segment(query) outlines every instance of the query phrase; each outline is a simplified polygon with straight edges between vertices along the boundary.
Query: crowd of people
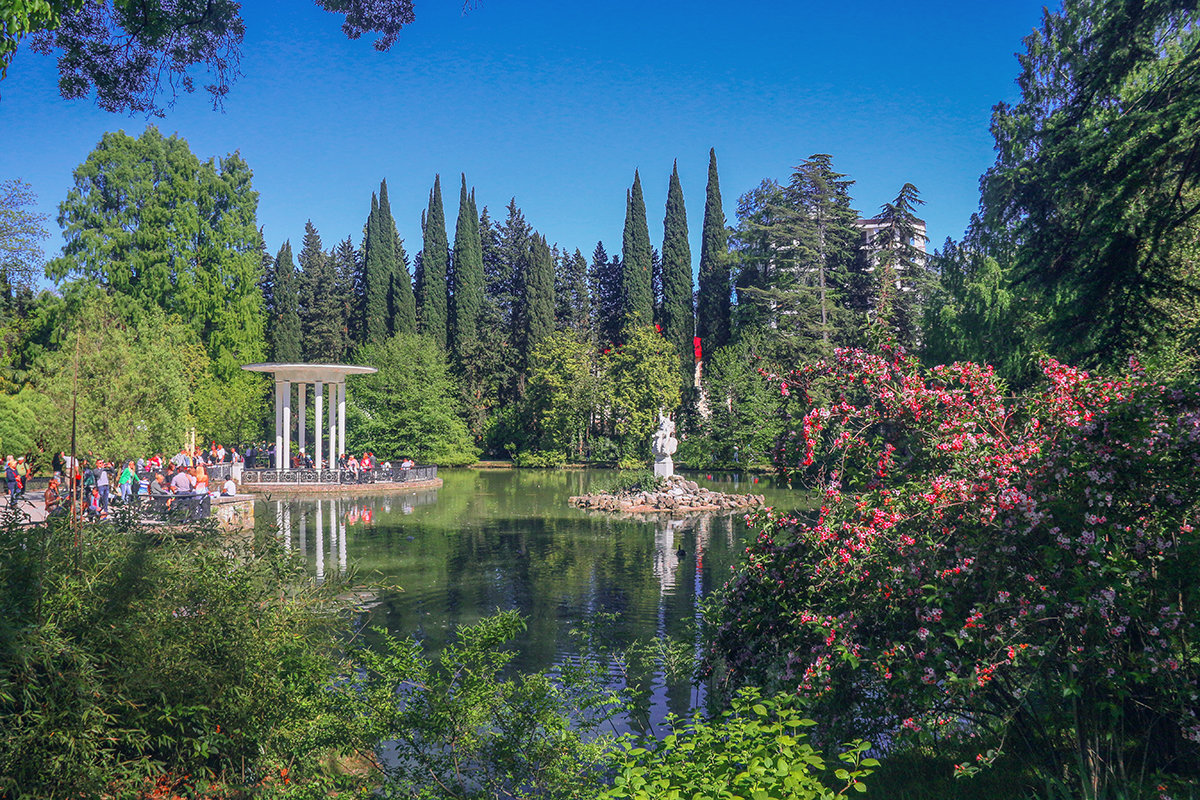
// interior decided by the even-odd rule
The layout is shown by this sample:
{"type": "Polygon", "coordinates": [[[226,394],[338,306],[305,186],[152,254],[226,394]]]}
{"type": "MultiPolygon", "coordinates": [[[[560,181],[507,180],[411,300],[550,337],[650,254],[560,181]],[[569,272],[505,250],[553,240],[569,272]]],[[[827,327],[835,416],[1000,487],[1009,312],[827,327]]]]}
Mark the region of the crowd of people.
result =
{"type": "MultiPolygon", "coordinates": [[[[231,470],[221,470],[223,480],[212,479],[214,465],[240,464],[249,469],[274,467],[275,447],[266,443],[252,444],[242,454],[237,447],[226,448],[214,441],[209,448],[183,449],[168,459],[161,453],[122,462],[112,461],[91,454],[74,460],[61,450],[51,461],[52,476],[42,496],[47,514],[65,513],[69,508],[70,493],[73,486],[77,504],[82,512],[97,518],[107,517],[114,499],[122,504],[137,503],[143,496],[161,504],[177,497],[198,497],[210,493],[231,496],[238,492],[231,470]]],[[[7,455],[5,474],[10,506],[26,498],[27,483],[38,472],[27,456],[7,455]]],[[[377,471],[392,472],[393,464],[389,460],[380,463],[373,452],[364,452],[361,457],[343,453],[332,466],[323,458],[321,467],[348,470],[358,480],[377,471]]],[[[303,449],[291,456],[290,465],[295,469],[317,467],[303,449]]],[[[397,466],[402,470],[412,469],[416,462],[405,456],[397,466]]]]}

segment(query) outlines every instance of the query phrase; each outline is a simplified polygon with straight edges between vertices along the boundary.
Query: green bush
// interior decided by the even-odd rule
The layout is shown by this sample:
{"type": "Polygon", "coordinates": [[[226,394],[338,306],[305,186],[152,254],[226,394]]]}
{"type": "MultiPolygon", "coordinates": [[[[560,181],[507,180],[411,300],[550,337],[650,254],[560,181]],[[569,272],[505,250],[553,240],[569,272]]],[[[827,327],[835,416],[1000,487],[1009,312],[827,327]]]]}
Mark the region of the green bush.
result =
{"type": "Polygon", "coordinates": [[[596,481],[592,487],[592,491],[596,492],[616,495],[660,490],[664,485],[665,479],[656,475],[653,470],[643,469],[635,471],[623,471],[614,476],[596,481]]]}
{"type": "Polygon", "coordinates": [[[174,786],[186,776],[197,785],[257,786],[278,778],[289,767],[288,785],[336,782],[317,767],[326,754],[356,746],[353,730],[325,687],[343,669],[331,646],[346,623],[334,612],[336,586],[315,587],[299,561],[286,557],[272,537],[236,538],[205,527],[169,532],[145,530],[128,523],[83,526],[77,538],[64,523],[30,529],[9,519],[0,542],[0,718],[5,722],[0,740],[0,797],[137,796],[151,784],[174,786]]]}
{"type": "Polygon", "coordinates": [[[512,462],[514,466],[524,468],[551,468],[564,466],[566,462],[565,452],[553,450],[523,450],[513,455],[512,462]]]}
{"type": "Polygon", "coordinates": [[[763,699],[755,689],[741,691],[718,721],[708,721],[697,715],[680,726],[673,724],[671,734],[646,746],[638,746],[626,739],[624,750],[613,753],[614,785],[601,795],[602,800],[675,800],[679,798],[753,798],[757,800],[833,800],[846,797],[846,791],[865,792],[866,786],[862,781],[879,762],[862,756],[870,747],[863,741],[852,742],[837,757],[843,764],[834,768],[807,741],[802,729],[817,724],[800,716],[795,698],[787,695],[763,699]]]}

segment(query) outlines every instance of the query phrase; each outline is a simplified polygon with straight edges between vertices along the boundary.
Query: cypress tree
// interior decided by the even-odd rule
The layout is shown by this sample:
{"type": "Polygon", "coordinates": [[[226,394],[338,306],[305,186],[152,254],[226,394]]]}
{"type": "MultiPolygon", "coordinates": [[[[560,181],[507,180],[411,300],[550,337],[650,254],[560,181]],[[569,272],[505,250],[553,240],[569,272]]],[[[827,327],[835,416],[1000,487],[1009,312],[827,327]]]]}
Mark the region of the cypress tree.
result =
{"type": "Polygon", "coordinates": [[[639,174],[635,169],[635,177],[632,188],[627,196],[627,211],[623,235],[621,285],[622,322],[625,329],[649,325],[653,322],[652,271],[652,256],[645,205],[639,174]]]}
{"type": "Polygon", "coordinates": [[[522,341],[524,322],[522,318],[522,301],[525,291],[524,284],[528,277],[531,248],[530,241],[532,230],[513,198],[507,208],[507,218],[497,232],[499,262],[494,298],[501,316],[509,325],[515,341],[522,341]]]}
{"type": "Polygon", "coordinates": [[[302,361],[301,336],[301,325],[299,313],[299,286],[290,241],[284,241],[272,265],[272,303],[269,309],[270,321],[268,336],[272,360],[284,363],[296,363],[302,361]]]}
{"type": "Polygon", "coordinates": [[[361,333],[358,329],[358,321],[361,317],[357,310],[361,307],[361,271],[362,261],[349,235],[345,240],[341,241],[330,255],[336,274],[336,287],[335,292],[339,305],[343,339],[347,352],[356,344],[361,343],[361,333]]]}
{"type": "Polygon", "coordinates": [[[387,191],[386,181],[382,181],[379,195],[378,234],[381,250],[386,258],[388,268],[386,285],[388,289],[386,311],[388,326],[387,334],[416,333],[416,312],[410,273],[408,269],[408,260],[391,214],[387,191]]]}
{"type": "Polygon", "coordinates": [[[534,234],[529,241],[529,253],[524,262],[524,272],[521,282],[522,289],[520,306],[521,328],[520,338],[523,363],[528,366],[531,353],[538,343],[555,330],[555,315],[554,266],[553,256],[544,236],[534,234]]]}
{"type": "Polygon", "coordinates": [[[453,292],[450,299],[451,309],[451,345],[460,363],[478,337],[478,326],[484,300],[484,274],[482,244],[473,190],[469,195],[463,174],[461,178],[459,209],[456,224],[453,265],[453,292]]]}
{"type": "Polygon", "coordinates": [[[730,338],[730,295],[731,287],[726,226],[719,185],[715,149],[710,149],[710,157],[699,267],[699,291],[696,316],[697,328],[706,355],[725,345],[730,338]]]}
{"type": "Polygon", "coordinates": [[[389,297],[392,282],[391,241],[382,234],[382,215],[377,197],[373,192],[371,202],[371,211],[368,217],[364,244],[363,295],[361,329],[365,343],[378,344],[385,340],[389,333],[390,318],[389,297]]]}
{"type": "Polygon", "coordinates": [[[670,178],[664,222],[664,236],[662,254],[663,292],[662,321],[663,335],[678,349],[685,386],[692,385],[693,371],[692,342],[694,331],[692,268],[685,206],[676,163],[670,178]]]}
{"type": "Polygon", "coordinates": [[[449,254],[444,211],[439,175],[435,175],[435,183],[430,195],[428,211],[423,228],[424,236],[422,255],[422,275],[421,290],[417,298],[421,332],[432,337],[444,351],[447,347],[448,333],[448,308],[447,285],[449,254]]]}

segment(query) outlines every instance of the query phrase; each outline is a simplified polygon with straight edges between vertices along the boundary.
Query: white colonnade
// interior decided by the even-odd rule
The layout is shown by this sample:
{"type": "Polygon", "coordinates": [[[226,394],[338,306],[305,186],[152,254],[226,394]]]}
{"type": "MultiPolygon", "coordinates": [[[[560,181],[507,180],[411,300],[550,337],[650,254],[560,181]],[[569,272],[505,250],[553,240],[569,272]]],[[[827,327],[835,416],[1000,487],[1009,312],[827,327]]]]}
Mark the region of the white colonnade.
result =
{"type": "Polygon", "coordinates": [[[340,456],[346,452],[346,377],[351,374],[367,374],[376,372],[376,368],[356,365],[259,363],[242,366],[246,370],[273,374],[275,386],[275,469],[290,469],[291,461],[293,418],[293,391],[296,398],[297,448],[313,458],[314,464],[320,467],[323,459],[331,467],[335,467],[340,456]],[[310,384],[313,388],[312,454],[308,452],[308,429],[307,392],[310,384]]]}

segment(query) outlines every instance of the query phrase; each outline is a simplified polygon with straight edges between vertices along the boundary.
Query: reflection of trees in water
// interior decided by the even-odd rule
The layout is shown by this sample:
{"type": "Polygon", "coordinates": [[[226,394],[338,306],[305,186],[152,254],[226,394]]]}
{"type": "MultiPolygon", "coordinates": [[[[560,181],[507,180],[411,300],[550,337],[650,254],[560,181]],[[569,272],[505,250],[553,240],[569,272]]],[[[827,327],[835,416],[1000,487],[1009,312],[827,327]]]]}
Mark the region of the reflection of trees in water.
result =
{"type": "MultiPolygon", "coordinates": [[[[352,563],[365,580],[399,586],[402,590],[381,592],[365,623],[420,637],[431,653],[448,643],[456,625],[470,624],[499,609],[515,609],[527,617],[528,629],[518,642],[514,670],[548,669],[580,651],[572,630],[603,613],[617,615],[601,625],[604,639],[618,645],[663,636],[695,649],[699,599],[726,581],[736,553],[734,521],[730,517],[640,520],[588,514],[567,506],[566,497],[587,492],[592,481],[606,476],[598,472],[444,470],[442,489],[423,493],[322,499],[321,535],[316,531],[316,499],[292,503],[292,540],[320,575],[352,563]],[[330,536],[329,507],[335,510],[336,534],[330,536]]],[[[638,685],[633,725],[659,720],[669,711],[682,715],[703,699],[686,680],[667,682],[654,659],[633,665],[628,677],[638,685]]]]}

